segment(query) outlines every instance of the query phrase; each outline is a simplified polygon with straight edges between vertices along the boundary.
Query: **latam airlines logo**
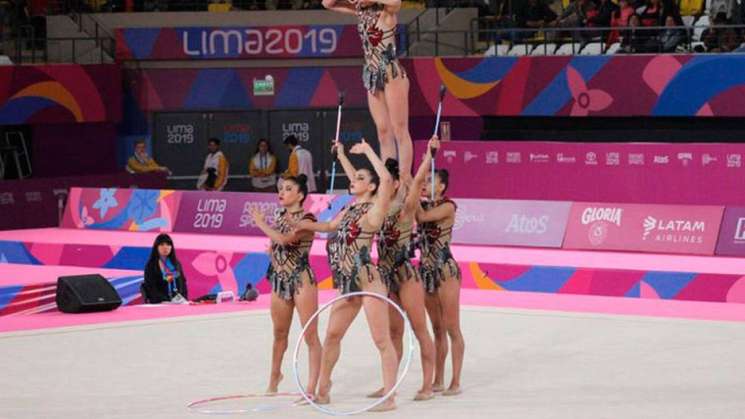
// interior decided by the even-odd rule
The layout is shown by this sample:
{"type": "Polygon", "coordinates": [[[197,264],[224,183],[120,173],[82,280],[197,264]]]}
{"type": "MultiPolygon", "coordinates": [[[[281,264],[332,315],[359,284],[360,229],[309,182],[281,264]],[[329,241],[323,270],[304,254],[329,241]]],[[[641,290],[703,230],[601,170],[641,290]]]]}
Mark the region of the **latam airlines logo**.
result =
{"type": "Polygon", "coordinates": [[[649,240],[666,243],[682,243],[703,244],[703,235],[706,229],[705,221],[697,220],[672,220],[658,219],[652,216],[647,216],[643,222],[643,240],[649,240]]]}
{"type": "Polygon", "coordinates": [[[588,239],[593,246],[598,246],[605,242],[607,238],[609,225],[615,225],[621,228],[623,208],[612,208],[588,207],[583,211],[580,222],[584,225],[589,225],[588,239]]]}

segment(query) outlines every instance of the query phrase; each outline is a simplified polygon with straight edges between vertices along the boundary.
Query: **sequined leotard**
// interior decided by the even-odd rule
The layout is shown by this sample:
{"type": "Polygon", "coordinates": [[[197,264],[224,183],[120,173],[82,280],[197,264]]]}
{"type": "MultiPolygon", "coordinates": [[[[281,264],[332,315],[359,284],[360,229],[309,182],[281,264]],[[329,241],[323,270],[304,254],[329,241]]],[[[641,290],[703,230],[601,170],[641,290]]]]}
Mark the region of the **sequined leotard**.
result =
{"type": "Polygon", "coordinates": [[[418,281],[419,277],[410,259],[411,244],[413,224],[413,217],[401,218],[402,207],[399,206],[385,218],[377,241],[378,257],[378,268],[384,281],[392,293],[398,293],[401,282],[413,278],[418,281]]]}
{"type": "MultiPolygon", "coordinates": [[[[444,218],[438,222],[427,222],[419,224],[418,229],[420,240],[421,257],[419,270],[427,292],[432,294],[437,290],[444,279],[450,277],[460,281],[460,270],[452,255],[450,248],[450,243],[452,239],[453,222],[444,218]]],[[[428,201],[422,202],[422,207],[426,210],[448,203],[455,204],[452,200],[445,198],[434,202],[428,201]]]]}
{"type": "Polygon", "coordinates": [[[368,282],[372,282],[377,268],[372,262],[370,255],[371,246],[375,232],[363,230],[360,222],[362,218],[372,207],[373,203],[358,203],[348,208],[343,216],[338,228],[334,235],[327,240],[327,251],[332,272],[334,287],[338,289],[341,294],[345,294],[361,290],[360,277],[364,277],[368,282]]]}
{"type": "Polygon", "coordinates": [[[356,14],[358,19],[357,29],[361,39],[364,53],[365,63],[363,70],[363,83],[366,89],[372,93],[384,90],[386,84],[392,79],[399,77],[406,77],[406,73],[397,60],[396,45],[396,25],[386,31],[377,27],[385,6],[377,3],[367,7],[361,7],[361,2],[356,2],[356,14]]]}
{"type": "MultiPolygon", "coordinates": [[[[285,300],[292,300],[303,284],[303,274],[307,274],[310,284],[315,285],[315,277],[309,265],[308,256],[313,240],[311,235],[311,238],[284,245],[275,242],[271,242],[271,262],[268,269],[267,277],[272,286],[272,291],[285,300]]],[[[293,213],[281,208],[275,215],[275,220],[274,224],[279,232],[283,234],[289,233],[299,221],[304,220],[316,221],[316,217],[301,210],[293,213]]]]}

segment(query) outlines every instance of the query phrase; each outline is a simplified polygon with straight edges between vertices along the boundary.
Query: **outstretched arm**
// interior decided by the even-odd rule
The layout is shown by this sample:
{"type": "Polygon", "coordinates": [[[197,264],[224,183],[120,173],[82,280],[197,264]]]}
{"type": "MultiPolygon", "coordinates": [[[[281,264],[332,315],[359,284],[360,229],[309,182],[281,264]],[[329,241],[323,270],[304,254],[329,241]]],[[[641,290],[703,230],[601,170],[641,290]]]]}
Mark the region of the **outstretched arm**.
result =
{"type": "Polygon", "coordinates": [[[434,136],[429,140],[427,149],[413,180],[404,203],[404,208],[407,213],[412,213],[422,206],[419,205],[420,197],[420,192],[423,186],[433,158],[432,152],[438,150],[441,145],[437,136],[434,136]]]}
{"type": "Polygon", "coordinates": [[[356,170],[347,156],[344,149],[344,146],[341,142],[333,144],[332,151],[336,149],[337,157],[342,166],[346,176],[351,181],[355,175],[356,170]]]}
{"type": "Polygon", "coordinates": [[[328,222],[315,222],[310,220],[304,219],[297,223],[296,228],[297,231],[309,231],[323,233],[327,233],[332,232],[336,230],[342,218],[346,211],[341,211],[334,219],[328,222]]]}
{"type": "Polygon", "coordinates": [[[258,228],[274,242],[283,245],[285,245],[297,242],[300,238],[297,229],[289,234],[284,234],[274,229],[266,222],[264,214],[257,209],[254,209],[251,214],[254,221],[258,228]]]}
{"type": "Polygon", "coordinates": [[[382,225],[389,208],[391,199],[391,194],[393,191],[393,182],[392,177],[385,165],[372,148],[363,138],[362,141],[354,146],[350,151],[355,154],[364,154],[372,164],[375,171],[379,178],[379,183],[377,192],[374,199],[373,206],[368,212],[366,216],[367,222],[373,230],[379,229],[382,225]]]}
{"type": "Polygon", "coordinates": [[[329,10],[337,12],[346,14],[355,15],[356,11],[354,5],[347,1],[343,0],[322,0],[323,7],[329,10]]]}

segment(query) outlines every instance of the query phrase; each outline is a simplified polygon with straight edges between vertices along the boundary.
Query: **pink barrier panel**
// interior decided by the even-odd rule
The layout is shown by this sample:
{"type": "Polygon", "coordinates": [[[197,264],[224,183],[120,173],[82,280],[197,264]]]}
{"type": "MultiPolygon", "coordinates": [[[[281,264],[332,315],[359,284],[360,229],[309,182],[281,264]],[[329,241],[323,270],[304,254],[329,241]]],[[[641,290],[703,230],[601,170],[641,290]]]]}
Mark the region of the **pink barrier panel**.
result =
{"type": "Polygon", "coordinates": [[[571,203],[566,202],[494,200],[457,199],[456,203],[458,207],[452,242],[462,244],[505,245],[540,247],[561,247],[571,203]]]}
{"type": "Polygon", "coordinates": [[[166,183],[164,174],[131,175],[126,173],[115,174],[67,177],[60,177],[2,181],[0,187],[0,230],[29,228],[52,227],[59,225],[59,202],[64,203],[68,196],[68,188],[75,186],[120,186],[124,187],[135,186],[158,188],[164,187],[166,183]]]}
{"type": "Polygon", "coordinates": [[[723,218],[716,250],[716,255],[745,256],[745,207],[726,207],[723,218]]]}
{"type": "MultiPolygon", "coordinates": [[[[452,197],[475,198],[567,201],[710,205],[741,205],[745,200],[745,168],[743,164],[745,144],[656,144],[622,143],[492,142],[453,141],[445,143],[436,160],[436,167],[451,170],[449,193],[452,197]]],[[[424,151],[425,142],[416,142],[417,162],[424,151]]]]}
{"type": "Polygon", "coordinates": [[[715,206],[681,206],[595,203],[573,203],[570,213],[563,248],[574,249],[638,251],[646,252],[712,255],[716,244],[724,208],[715,206]]]}
{"type": "Polygon", "coordinates": [[[61,227],[67,228],[136,231],[160,231],[167,232],[172,231],[181,198],[181,192],[170,190],[112,188],[71,188],[61,227]]]}

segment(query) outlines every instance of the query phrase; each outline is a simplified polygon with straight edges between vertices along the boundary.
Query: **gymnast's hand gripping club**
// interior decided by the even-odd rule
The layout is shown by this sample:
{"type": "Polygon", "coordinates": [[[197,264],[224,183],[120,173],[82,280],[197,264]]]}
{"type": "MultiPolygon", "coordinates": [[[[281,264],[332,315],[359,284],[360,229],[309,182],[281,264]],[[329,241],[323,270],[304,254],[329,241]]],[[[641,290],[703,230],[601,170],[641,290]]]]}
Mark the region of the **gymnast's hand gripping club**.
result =
{"type": "MultiPolygon", "coordinates": [[[[337,120],[336,127],[335,144],[338,144],[339,140],[341,119],[343,102],[344,102],[344,92],[339,92],[338,99],[337,120]]],[[[336,150],[335,146],[332,150],[333,161],[332,164],[331,178],[328,193],[331,194],[333,193],[336,174],[336,150]]]]}
{"type": "MultiPolygon", "coordinates": [[[[441,84],[439,91],[439,98],[435,124],[433,136],[438,136],[441,115],[442,109],[442,105],[446,91],[445,86],[441,84]]],[[[431,200],[435,200],[435,185],[434,181],[435,173],[435,157],[437,149],[431,149],[430,152],[432,157],[431,170],[431,200]]]]}

